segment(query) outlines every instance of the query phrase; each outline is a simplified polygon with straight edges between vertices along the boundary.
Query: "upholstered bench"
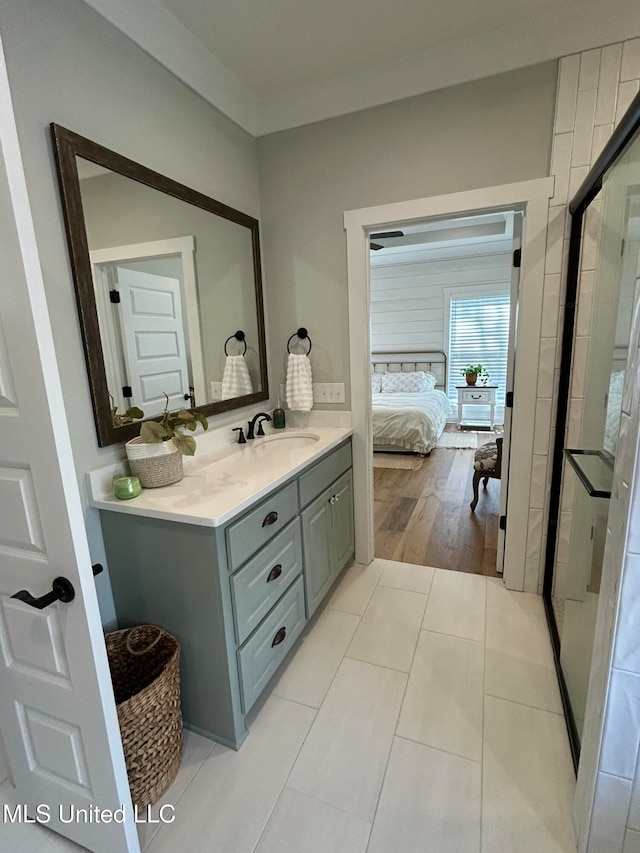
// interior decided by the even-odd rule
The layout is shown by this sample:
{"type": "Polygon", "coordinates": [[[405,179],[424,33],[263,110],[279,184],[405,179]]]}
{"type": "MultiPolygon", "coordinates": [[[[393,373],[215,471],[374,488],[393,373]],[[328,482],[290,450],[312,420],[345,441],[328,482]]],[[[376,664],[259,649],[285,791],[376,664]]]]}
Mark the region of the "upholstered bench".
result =
{"type": "Polygon", "coordinates": [[[473,499],[470,505],[471,510],[474,512],[478,502],[478,491],[480,480],[484,480],[483,486],[486,488],[489,478],[501,479],[501,468],[503,437],[498,437],[495,442],[490,442],[480,447],[476,452],[474,456],[473,499]]]}

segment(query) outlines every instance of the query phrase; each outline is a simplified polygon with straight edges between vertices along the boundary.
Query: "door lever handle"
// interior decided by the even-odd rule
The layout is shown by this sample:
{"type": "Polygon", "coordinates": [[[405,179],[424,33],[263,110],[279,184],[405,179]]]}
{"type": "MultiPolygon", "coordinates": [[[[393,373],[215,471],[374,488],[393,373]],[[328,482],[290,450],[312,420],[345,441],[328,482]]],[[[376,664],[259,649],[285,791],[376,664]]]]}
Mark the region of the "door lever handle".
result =
{"type": "Polygon", "coordinates": [[[75,596],[75,591],[73,586],[69,580],[63,577],[56,577],[52,584],[52,591],[38,598],[33,597],[27,590],[21,590],[10,597],[20,600],[33,607],[42,610],[50,604],[58,600],[67,603],[73,600],[75,596]]]}

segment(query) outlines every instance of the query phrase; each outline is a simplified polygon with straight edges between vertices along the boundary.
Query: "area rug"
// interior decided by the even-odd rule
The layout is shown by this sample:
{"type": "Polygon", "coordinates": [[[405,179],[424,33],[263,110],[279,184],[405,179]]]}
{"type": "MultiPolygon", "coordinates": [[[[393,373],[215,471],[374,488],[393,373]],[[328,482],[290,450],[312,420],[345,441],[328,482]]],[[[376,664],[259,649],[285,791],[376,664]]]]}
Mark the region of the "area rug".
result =
{"type": "Polygon", "coordinates": [[[437,448],[454,449],[474,449],[478,447],[478,437],[477,433],[465,432],[460,431],[452,432],[447,431],[442,433],[436,446],[437,448]]]}
{"type": "Polygon", "coordinates": [[[383,468],[402,469],[416,471],[420,470],[424,461],[424,457],[405,454],[383,453],[377,452],[373,454],[373,468],[383,468]]]}

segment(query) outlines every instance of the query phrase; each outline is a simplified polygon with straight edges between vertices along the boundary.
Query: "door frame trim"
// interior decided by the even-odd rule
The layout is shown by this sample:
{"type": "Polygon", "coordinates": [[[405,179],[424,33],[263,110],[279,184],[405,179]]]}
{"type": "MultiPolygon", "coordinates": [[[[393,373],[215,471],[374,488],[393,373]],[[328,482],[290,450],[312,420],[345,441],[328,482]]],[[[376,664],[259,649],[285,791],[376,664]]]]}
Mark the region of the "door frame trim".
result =
{"type": "Polygon", "coordinates": [[[347,246],[351,397],[353,444],[354,492],[360,497],[355,504],[356,561],[367,565],[374,557],[373,490],[371,404],[369,385],[370,363],[370,306],[369,233],[378,230],[392,230],[402,223],[509,208],[525,212],[519,312],[517,327],[518,352],[526,356],[515,359],[514,396],[518,405],[513,408],[512,431],[511,475],[520,487],[510,497],[509,529],[506,537],[504,579],[508,589],[525,590],[525,568],[536,405],[537,381],[531,381],[530,365],[539,363],[540,337],[549,201],[554,192],[554,177],[547,177],[528,181],[346,211],[344,216],[347,246]]]}

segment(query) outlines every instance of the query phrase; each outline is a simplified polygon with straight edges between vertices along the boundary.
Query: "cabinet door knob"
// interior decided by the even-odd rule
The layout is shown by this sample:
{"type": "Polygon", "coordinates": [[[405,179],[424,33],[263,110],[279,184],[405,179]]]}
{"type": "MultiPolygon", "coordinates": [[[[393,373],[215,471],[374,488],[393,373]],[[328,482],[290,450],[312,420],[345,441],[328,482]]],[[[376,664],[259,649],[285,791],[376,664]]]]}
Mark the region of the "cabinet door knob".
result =
{"type": "Polygon", "coordinates": [[[262,523],[262,527],[268,526],[273,524],[277,521],[278,517],[278,513],[276,511],[272,511],[267,514],[262,523]]]}
{"type": "Polygon", "coordinates": [[[333,504],[336,502],[335,496],[331,496],[328,503],[333,504]]]}
{"type": "Polygon", "coordinates": [[[340,498],[340,495],[338,494],[339,495],[335,495],[335,502],[338,502],[340,498]]]}
{"type": "Polygon", "coordinates": [[[268,583],[276,579],[280,576],[282,572],[282,568],[281,564],[276,564],[271,570],[267,578],[267,583],[268,583]]]}
{"type": "Polygon", "coordinates": [[[277,632],[272,642],[272,648],[282,643],[286,636],[286,626],[282,626],[277,632]]]}

